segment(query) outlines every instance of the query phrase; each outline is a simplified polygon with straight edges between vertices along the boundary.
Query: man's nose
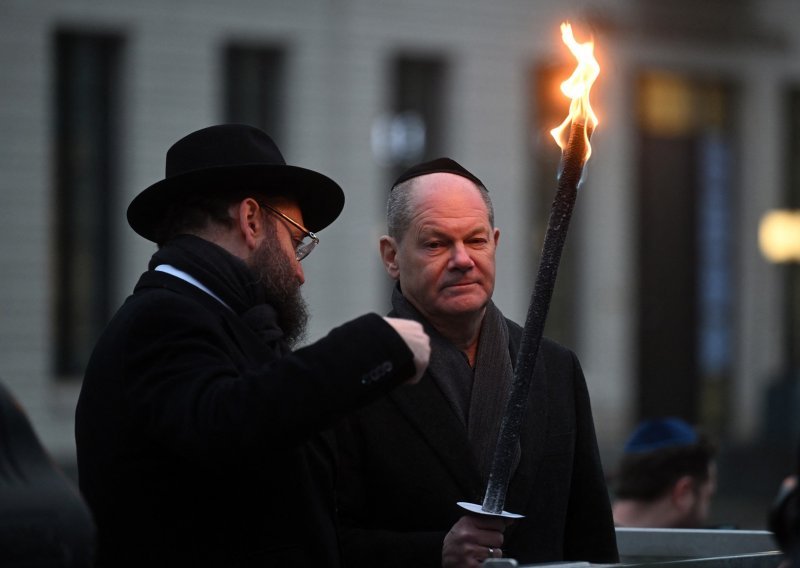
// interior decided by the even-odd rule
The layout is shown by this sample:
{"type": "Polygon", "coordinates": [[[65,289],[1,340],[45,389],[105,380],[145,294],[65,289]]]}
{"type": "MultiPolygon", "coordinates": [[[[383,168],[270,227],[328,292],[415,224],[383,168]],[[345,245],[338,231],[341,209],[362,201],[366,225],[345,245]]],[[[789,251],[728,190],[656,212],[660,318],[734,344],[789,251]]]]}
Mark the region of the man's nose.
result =
{"type": "Polygon", "coordinates": [[[303,285],[305,281],[304,273],[301,261],[297,261],[296,264],[296,269],[295,274],[297,279],[299,283],[299,285],[303,285]]]}
{"type": "Polygon", "coordinates": [[[451,266],[453,269],[466,270],[473,267],[474,263],[464,243],[457,243],[453,245],[451,256],[451,266]]]}

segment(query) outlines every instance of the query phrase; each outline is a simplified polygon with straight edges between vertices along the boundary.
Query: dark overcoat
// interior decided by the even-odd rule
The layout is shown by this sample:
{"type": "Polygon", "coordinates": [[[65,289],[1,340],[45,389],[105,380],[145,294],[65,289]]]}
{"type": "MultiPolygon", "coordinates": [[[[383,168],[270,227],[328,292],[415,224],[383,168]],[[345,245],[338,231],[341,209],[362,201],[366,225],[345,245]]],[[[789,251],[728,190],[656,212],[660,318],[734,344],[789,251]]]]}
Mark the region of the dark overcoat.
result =
{"type": "MultiPolygon", "coordinates": [[[[408,389],[400,389],[356,412],[338,432],[340,456],[339,505],[342,518],[342,539],[346,566],[417,567],[441,567],[442,544],[447,531],[466,512],[455,504],[461,500],[481,504],[486,488],[469,445],[466,430],[431,377],[430,368],[418,386],[408,389]]],[[[505,532],[504,554],[523,563],[566,561],[616,562],[618,558],[610,505],[598,451],[586,382],[575,353],[547,339],[542,339],[520,439],[521,460],[510,483],[504,510],[525,515],[505,532]]],[[[514,362],[522,329],[509,320],[510,348],[514,362]]]]}
{"type": "Polygon", "coordinates": [[[95,516],[98,532],[97,566],[192,566],[238,567],[243,566],[339,566],[339,553],[333,517],[332,437],[319,434],[343,414],[371,400],[414,374],[413,355],[401,338],[378,314],[366,315],[335,329],[318,342],[281,357],[230,309],[196,287],[168,274],[152,271],[144,274],[97,344],[86,373],[76,412],[76,434],[80,487],[95,516]]]}

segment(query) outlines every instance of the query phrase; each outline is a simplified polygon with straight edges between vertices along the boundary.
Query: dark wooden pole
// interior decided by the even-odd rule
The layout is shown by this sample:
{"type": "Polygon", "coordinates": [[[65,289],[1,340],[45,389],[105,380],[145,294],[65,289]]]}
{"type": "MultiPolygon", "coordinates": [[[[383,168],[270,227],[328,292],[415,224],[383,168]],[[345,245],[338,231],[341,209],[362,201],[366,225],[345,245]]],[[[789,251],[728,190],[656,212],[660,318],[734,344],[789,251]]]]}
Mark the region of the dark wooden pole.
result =
{"type": "Polygon", "coordinates": [[[535,364],[551,300],[560,261],[577,195],[577,190],[582,174],[585,161],[586,139],[585,124],[572,122],[569,139],[562,157],[562,166],[545,236],[539,267],[523,331],[510,394],[501,426],[482,508],[483,513],[502,514],[515,450],[525,416],[528,396],[533,378],[535,364]]]}

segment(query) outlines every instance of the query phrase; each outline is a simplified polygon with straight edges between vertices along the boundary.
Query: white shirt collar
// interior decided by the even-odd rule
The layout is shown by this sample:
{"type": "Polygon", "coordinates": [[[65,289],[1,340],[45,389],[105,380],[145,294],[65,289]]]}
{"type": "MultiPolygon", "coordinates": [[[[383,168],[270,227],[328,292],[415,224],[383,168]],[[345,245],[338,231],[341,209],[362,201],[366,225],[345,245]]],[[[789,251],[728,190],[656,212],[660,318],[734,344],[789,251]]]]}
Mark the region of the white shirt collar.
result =
{"type": "Polygon", "coordinates": [[[206,286],[189,274],[170,265],[166,264],[157,265],[154,270],[170,274],[191,284],[203,291],[218,301],[229,309],[232,309],[223,300],[206,286]]]}

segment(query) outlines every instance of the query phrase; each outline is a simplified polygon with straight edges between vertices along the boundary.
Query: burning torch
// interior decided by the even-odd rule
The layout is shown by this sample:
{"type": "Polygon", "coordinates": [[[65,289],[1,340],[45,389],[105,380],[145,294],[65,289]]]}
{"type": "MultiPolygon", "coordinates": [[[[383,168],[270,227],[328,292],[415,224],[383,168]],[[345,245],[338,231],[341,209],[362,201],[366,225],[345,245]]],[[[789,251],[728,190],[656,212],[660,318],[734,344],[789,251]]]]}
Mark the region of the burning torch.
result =
{"type": "Polygon", "coordinates": [[[528,395],[533,378],[535,364],[553,291],[561,256],[584,167],[591,153],[589,139],[598,122],[589,102],[589,92],[599,72],[599,66],[593,54],[593,42],[579,43],[575,40],[570,23],[561,23],[562,39],[577,59],[577,67],[570,77],[560,85],[562,92],[572,100],[567,118],[551,132],[562,151],[561,163],[556,193],[552,206],[537,275],[520,343],[510,395],[502,421],[486,491],[482,505],[460,502],[459,505],[471,512],[488,515],[517,518],[522,516],[503,510],[516,447],[525,413],[528,395]]]}

